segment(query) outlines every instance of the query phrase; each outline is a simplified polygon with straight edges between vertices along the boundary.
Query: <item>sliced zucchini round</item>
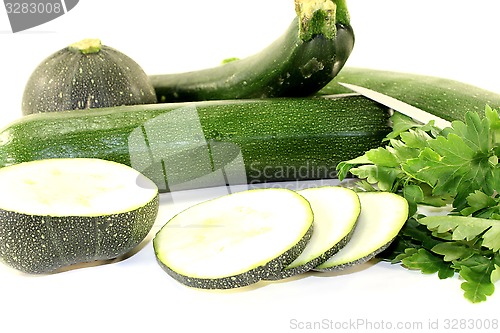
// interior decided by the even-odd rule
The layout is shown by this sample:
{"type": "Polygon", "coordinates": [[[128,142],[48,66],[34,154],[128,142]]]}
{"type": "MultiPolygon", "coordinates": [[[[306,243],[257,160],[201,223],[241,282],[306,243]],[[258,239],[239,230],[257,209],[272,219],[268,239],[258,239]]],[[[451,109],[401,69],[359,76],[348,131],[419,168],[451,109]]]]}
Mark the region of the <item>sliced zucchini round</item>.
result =
{"type": "Polygon", "coordinates": [[[47,273],[72,264],[101,260],[113,259],[128,252],[142,241],[150,231],[156,219],[159,204],[158,189],[154,183],[135,170],[122,164],[98,159],[74,158],[76,159],[49,159],[22,163],[0,169],[0,257],[9,265],[26,273],[47,273]]]}
{"type": "Polygon", "coordinates": [[[271,277],[273,279],[282,279],[306,272],[321,264],[341,249],[349,240],[355,227],[361,209],[360,205],[360,201],[356,193],[350,189],[337,186],[323,186],[325,187],[309,188],[297,192],[307,199],[311,205],[314,215],[314,230],[311,239],[302,253],[289,265],[271,277]]]}
{"type": "Polygon", "coordinates": [[[167,273],[180,282],[191,287],[210,289],[226,289],[246,286],[257,282],[281,270],[295,259],[304,249],[312,234],[313,222],[313,213],[309,202],[294,191],[283,189],[256,189],[236,193],[210,200],[191,207],[175,216],[162,227],[153,240],[153,244],[158,263],[167,273]]]}
{"type": "Polygon", "coordinates": [[[323,263],[317,266],[314,270],[321,271],[328,271],[341,270],[347,267],[366,262],[388,247],[404,225],[408,217],[408,202],[402,197],[396,194],[387,192],[362,192],[358,194],[361,205],[361,212],[356,226],[350,240],[339,252],[335,254],[323,263]]]}

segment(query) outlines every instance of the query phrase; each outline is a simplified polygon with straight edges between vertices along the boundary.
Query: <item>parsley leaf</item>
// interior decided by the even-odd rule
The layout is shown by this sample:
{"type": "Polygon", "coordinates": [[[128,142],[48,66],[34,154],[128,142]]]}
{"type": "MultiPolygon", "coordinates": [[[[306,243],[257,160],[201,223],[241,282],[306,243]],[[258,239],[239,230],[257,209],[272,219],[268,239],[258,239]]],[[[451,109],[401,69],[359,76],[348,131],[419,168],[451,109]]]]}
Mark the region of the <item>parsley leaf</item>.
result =
{"type": "MultiPolygon", "coordinates": [[[[457,121],[453,122],[453,128],[447,136],[439,136],[427,141],[428,145],[417,158],[410,159],[403,166],[403,170],[413,177],[434,187],[434,194],[441,195],[448,193],[463,201],[469,193],[483,188],[493,177],[490,165],[490,158],[493,154],[491,147],[491,139],[489,131],[489,122],[487,118],[481,120],[477,114],[467,113],[465,123],[457,121]]],[[[486,185],[483,189],[491,194],[493,190],[486,185]]]]}
{"type": "Polygon", "coordinates": [[[417,269],[425,273],[437,273],[440,278],[446,278],[458,273],[465,281],[462,285],[465,298],[473,302],[482,302],[494,292],[494,282],[500,279],[500,118],[498,112],[486,106],[484,117],[475,112],[468,112],[462,121],[453,121],[451,127],[441,130],[433,126],[432,122],[422,125],[396,112],[391,118],[394,130],[385,138],[386,146],[368,151],[362,156],[339,164],[339,178],[343,179],[351,174],[359,178],[358,189],[389,191],[405,196],[410,206],[410,217],[390,247],[378,256],[397,264],[398,262],[410,269],[417,269]],[[452,207],[438,214],[425,215],[419,207],[452,207]]]}
{"type": "Polygon", "coordinates": [[[470,194],[467,198],[468,207],[464,208],[460,213],[464,216],[475,215],[473,216],[488,218],[492,217],[494,214],[498,214],[500,212],[499,209],[500,208],[498,200],[492,197],[487,195],[481,191],[476,191],[470,194]]]}
{"type": "Polygon", "coordinates": [[[460,274],[468,281],[462,283],[461,288],[465,291],[464,296],[472,302],[475,303],[479,302],[486,301],[487,296],[491,296],[494,292],[495,288],[494,284],[489,281],[489,277],[487,273],[481,271],[475,272],[471,269],[467,267],[463,267],[460,274]]]}
{"type": "Polygon", "coordinates": [[[432,249],[433,252],[444,256],[444,261],[452,262],[458,260],[467,259],[474,255],[474,251],[471,247],[466,244],[458,242],[442,242],[435,245],[432,249]]]}
{"type": "Polygon", "coordinates": [[[450,277],[454,275],[454,271],[449,264],[445,262],[440,258],[434,255],[430,252],[424,249],[409,249],[407,254],[411,254],[402,259],[402,264],[410,269],[418,269],[425,274],[429,274],[438,273],[439,278],[444,279],[450,277]]]}
{"type": "Polygon", "coordinates": [[[479,255],[475,255],[460,264],[460,274],[466,281],[460,287],[465,291],[464,296],[472,302],[476,303],[478,302],[485,301],[487,296],[491,296],[495,289],[495,287],[491,280],[492,273],[495,269],[495,264],[489,259],[479,255]]]}
{"type": "Polygon", "coordinates": [[[450,231],[452,235],[452,240],[461,240],[472,241],[477,238],[481,237],[482,241],[481,246],[496,252],[500,251],[500,221],[493,219],[486,219],[474,217],[456,216],[430,216],[419,219],[420,223],[427,226],[430,230],[442,233],[450,231]]]}
{"type": "Polygon", "coordinates": [[[452,240],[465,240],[469,241],[473,240],[491,226],[490,220],[470,217],[448,215],[446,216],[430,216],[419,219],[420,223],[427,226],[429,230],[441,233],[451,232],[452,240]]]}
{"type": "Polygon", "coordinates": [[[500,266],[496,264],[495,263],[495,268],[491,274],[491,282],[494,283],[500,280],[500,266]]]}

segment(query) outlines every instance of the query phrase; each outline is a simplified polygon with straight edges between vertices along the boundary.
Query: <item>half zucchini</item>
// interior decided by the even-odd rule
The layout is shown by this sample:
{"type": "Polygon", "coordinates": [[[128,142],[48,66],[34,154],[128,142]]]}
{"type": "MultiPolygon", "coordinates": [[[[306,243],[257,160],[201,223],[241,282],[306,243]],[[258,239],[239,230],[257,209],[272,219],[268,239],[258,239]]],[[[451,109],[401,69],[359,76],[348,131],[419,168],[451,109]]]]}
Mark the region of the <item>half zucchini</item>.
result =
{"type": "Polygon", "coordinates": [[[158,189],[152,181],[130,167],[114,162],[97,159],[74,158],[76,159],[49,159],[22,163],[0,169],[0,256],[6,264],[27,273],[47,273],[72,264],[101,260],[113,259],[127,253],[145,238],[155,222],[159,204],[158,189]]]}

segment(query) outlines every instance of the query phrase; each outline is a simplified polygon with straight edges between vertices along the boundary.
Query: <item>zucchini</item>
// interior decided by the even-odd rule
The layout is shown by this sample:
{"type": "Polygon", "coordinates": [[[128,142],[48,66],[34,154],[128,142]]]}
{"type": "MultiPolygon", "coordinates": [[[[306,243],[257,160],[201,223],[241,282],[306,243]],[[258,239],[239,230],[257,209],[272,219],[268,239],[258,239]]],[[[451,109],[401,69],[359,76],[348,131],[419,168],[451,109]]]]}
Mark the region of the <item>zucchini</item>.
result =
{"type": "Polygon", "coordinates": [[[106,45],[102,45],[100,39],[84,39],[54,53],[42,61],[35,69],[27,81],[22,99],[22,115],[76,109],[98,108],[125,105],[144,104],[156,102],[156,95],[147,75],[136,62],[121,52],[106,45]]]}
{"type": "Polygon", "coordinates": [[[340,74],[322,89],[318,94],[341,94],[353,92],[337,83],[342,82],[354,84],[375,90],[424,110],[449,121],[460,120],[465,120],[465,113],[469,111],[477,111],[480,115],[484,114],[485,106],[488,105],[493,108],[500,108],[500,94],[476,87],[472,85],[449,79],[430,76],[353,67],[344,67],[340,74]]]}
{"type": "Polygon", "coordinates": [[[354,34],[350,22],[345,0],[295,0],[297,15],[285,33],[266,48],[251,56],[242,59],[230,61],[219,66],[191,72],[153,75],[149,77],[156,91],[158,102],[166,102],[281,97],[298,97],[311,95],[328,83],[342,68],[350,55],[354,45],[354,34]]]}
{"type": "Polygon", "coordinates": [[[244,191],[220,197],[191,207],[175,216],[163,226],[153,239],[154,250],[158,263],[167,273],[180,282],[191,287],[210,289],[226,289],[242,287],[258,282],[274,272],[281,270],[301,253],[309,240],[313,229],[313,213],[309,202],[292,190],[271,188],[244,191]]]}
{"type": "Polygon", "coordinates": [[[387,192],[360,192],[358,195],[361,205],[361,211],[354,231],[348,243],[339,251],[314,269],[318,271],[332,271],[341,270],[351,266],[358,265],[368,261],[387,248],[398,234],[407,220],[409,212],[408,203],[404,198],[396,194],[387,192]]]}
{"type": "Polygon", "coordinates": [[[337,163],[354,158],[373,148],[380,147],[384,138],[391,130],[389,122],[390,110],[368,99],[356,95],[343,98],[287,98],[137,105],[89,110],[75,110],[29,115],[19,119],[0,131],[0,167],[35,160],[51,158],[97,158],[109,160],[131,166],[153,180],[162,192],[201,187],[269,182],[337,178],[337,163]]]}
{"type": "Polygon", "coordinates": [[[135,247],[147,236],[156,219],[159,203],[158,189],[151,181],[130,167],[113,162],[96,159],[76,159],[49,159],[22,163],[0,169],[0,258],[7,264],[23,272],[37,274],[48,273],[73,264],[98,260],[113,259],[127,253],[135,247]]]}
{"type": "Polygon", "coordinates": [[[361,210],[359,196],[352,190],[347,188],[336,186],[324,186],[316,188],[310,188],[298,191],[310,204],[312,208],[314,216],[314,229],[310,240],[305,248],[299,256],[282,270],[274,272],[274,274],[267,278],[273,280],[282,279],[309,271],[326,261],[348,243],[354,230],[361,210]]]}

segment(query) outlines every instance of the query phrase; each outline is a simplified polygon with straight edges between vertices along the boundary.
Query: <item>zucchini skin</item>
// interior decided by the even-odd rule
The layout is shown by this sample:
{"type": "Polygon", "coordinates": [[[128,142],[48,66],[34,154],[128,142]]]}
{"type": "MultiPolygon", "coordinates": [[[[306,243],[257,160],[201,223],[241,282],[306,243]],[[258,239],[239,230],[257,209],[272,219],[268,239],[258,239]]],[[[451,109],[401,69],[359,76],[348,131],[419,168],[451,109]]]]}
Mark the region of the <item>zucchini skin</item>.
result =
{"type": "Polygon", "coordinates": [[[487,104],[493,108],[500,108],[500,94],[493,92],[465,83],[444,78],[406,73],[353,67],[345,67],[332,81],[319,91],[319,95],[343,94],[353,92],[337,83],[342,82],[354,84],[368,88],[390,96],[438,116],[448,121],[463,120],[467,111],[475,111],[482,115],[487,104]]]}
{"type": "Polygon", "coordinates": [[[145,205],[132,211],[117,214],[93,217],[85,216],[76,216],[56,217],[24,214],[0,209],[0,236],[3,240],[0,244],[0,256],[5,263],[14,268],[28,274],[46,274],[74,264],[103,260],[114,259],[129,252],[145,238],[153,226],[159,207],[159,195],[145,205]]]}
{"type": "Polygon", "coordinates": [[[69,157],[81,157],[106,159],[132,166],[155,182],[161,192],[183,189],[216,186],[270,182],[337,178],[336,166],[339,162],[357,157],[369,149],[381,146],[384,138],[391,130],[389,120],[391,110],[359,95],[342,98],[287,98],[156,104],[114,107],[89,110],[74,110],[25,116],[0,131],[0,167],[38,159],[69,157]],[[223,179],[213,173],[223,172],[223,179]]]}
{"type": "Polygon", "coordinates": [[[268,262],[264,266],[259,266],[249,271],[235,275],[221,278],[201,278],[186,276],[179,273],[173,270],[160,260],[155,248],[157,262],[164,271],[176,280],[190,287],[204,289],[215,289],[224,290],[245,287],[263,280],[270,280],[270,272],[282,270],[285,263],[289,263],[299,256],[306,246],[312,235],[313,229],[312,225],[307,231],[307,232],[297,244],[276,258],[268,262]]]}
{"type": "Polygon", "coordinates": [[[216,67],[189,72],[169,74],[150,75],[150,80],[155,90],[158,102],[171,102],[260,98],[283,97],[301,97],[314,94],[334,78],[344,65],[351,53],[355,41],[353,29],[348,23],[336,23],[336,35],[332,38],[327,38],[322,34],[318,34],[305,41],[299,36],[299,20],[297,16],[283,35],[257,54],[239,60],[235,60],[216,67]]]}

